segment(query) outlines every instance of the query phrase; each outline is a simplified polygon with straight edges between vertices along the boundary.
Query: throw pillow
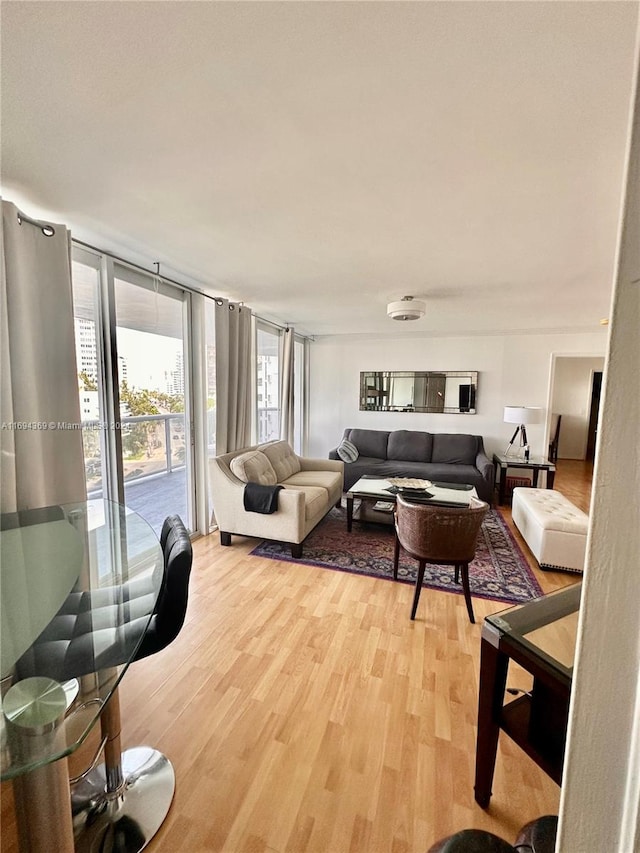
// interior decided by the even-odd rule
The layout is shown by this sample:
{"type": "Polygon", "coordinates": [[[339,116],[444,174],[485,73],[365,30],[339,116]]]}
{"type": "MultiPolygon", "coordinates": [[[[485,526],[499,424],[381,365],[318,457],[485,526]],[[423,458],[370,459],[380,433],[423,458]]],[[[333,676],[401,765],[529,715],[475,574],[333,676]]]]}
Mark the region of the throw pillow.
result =
{"type": "Polygon", "coordinates": [[[258,450],[251,450],[240,454],[232,459],[230,463],[230,467],[233,474],[245,483],[249,482],[258,483],[262,485],[275,485],[277,482],[276,474],[271,464],[265,455],[258,450]]]}
{"type": "Polygon", "coordinates": [[[343,439],[337,449],[337,454],[342,461],[346,463],[351,463],[356,461],[359,456],[359,452],[357,448],[353,443],[346,439],[343,439]]]}

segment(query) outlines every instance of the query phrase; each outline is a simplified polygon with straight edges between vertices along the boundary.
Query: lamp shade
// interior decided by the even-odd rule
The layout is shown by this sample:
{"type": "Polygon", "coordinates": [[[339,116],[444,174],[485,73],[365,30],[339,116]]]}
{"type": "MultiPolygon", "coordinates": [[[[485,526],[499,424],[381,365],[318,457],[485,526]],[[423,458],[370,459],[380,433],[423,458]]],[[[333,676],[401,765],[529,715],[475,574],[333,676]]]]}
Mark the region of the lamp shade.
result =
{"type": "Polygon", "coordinates": [[[538,423],[541,419],[542,409],[538,407],[529,407],[505,406],[503,419],[505,423],[524,424],[538,423]]]}
{"type": "Polygon", "coordinates": [[[391,319],[403,321],[420,319],[425,313],[426,309],[426,303],[420,300],[416,300],[411,296],[404,296],[402,300],[388,303],[387,308],[387,314],[391,319]]]}

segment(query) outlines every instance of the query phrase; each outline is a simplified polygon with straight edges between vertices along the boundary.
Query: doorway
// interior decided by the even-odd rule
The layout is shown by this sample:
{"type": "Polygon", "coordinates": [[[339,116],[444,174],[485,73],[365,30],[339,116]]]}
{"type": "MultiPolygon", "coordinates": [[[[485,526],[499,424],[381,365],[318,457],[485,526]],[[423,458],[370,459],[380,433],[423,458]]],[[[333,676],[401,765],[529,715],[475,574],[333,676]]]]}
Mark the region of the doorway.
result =
{"type": "Polygon", "coordinates": [[[603,356],[575,355],[563,355],[554,355],[553,361],[549,410],[549,423],[553,414],[562,415],[562,428],[559,439],[558,459],[569,459],[586,461],[593,458],[595,451],[595,431],[597,427],[599,399],[605,360],[603,356]]]}

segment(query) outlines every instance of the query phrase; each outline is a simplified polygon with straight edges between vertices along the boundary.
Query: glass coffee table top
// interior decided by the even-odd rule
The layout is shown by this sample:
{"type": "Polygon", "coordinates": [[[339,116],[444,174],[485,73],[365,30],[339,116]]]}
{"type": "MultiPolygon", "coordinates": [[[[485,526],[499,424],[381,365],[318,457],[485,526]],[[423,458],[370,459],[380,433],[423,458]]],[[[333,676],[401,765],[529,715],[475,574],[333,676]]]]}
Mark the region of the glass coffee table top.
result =
{"type": "MultiPolygon", "coordinates": [[[[402,495],[409,501],[414,494],[419,496],[421,502],[427,502],[441,505],[468,506],[472,498],[477,498],[477,493],[474,486],[458,484],[448,484],[443,482],[425,481],[431,483],[424,491],[424,496],[414,489],[402,495]]],[[[399,489],[391,484],[389,479],[362,477],[347,491],[347,498],[360,498],[381,500],[394,502],[399,489]]]]}

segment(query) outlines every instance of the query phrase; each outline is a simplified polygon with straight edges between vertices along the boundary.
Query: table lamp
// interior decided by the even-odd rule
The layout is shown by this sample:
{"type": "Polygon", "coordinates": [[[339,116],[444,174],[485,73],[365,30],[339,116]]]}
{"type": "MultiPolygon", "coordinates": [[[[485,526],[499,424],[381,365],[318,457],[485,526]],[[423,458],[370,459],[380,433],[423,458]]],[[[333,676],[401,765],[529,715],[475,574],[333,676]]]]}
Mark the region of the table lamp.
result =
{"type": "Polygon", "coordinates": [[[504,455],[508,455],[519,433],[520,435],[520,447],[524,448],[528,443],[526,431],[526,424],[537,423],[541,420],[542,409],[537,407],[531,407],[505,406],[503,420],[507,423],[514,423],[518,425],[512,436],[504,455]]]}

